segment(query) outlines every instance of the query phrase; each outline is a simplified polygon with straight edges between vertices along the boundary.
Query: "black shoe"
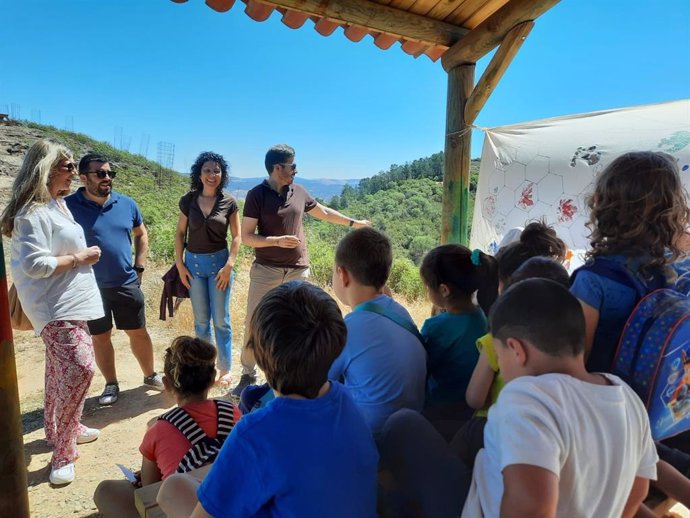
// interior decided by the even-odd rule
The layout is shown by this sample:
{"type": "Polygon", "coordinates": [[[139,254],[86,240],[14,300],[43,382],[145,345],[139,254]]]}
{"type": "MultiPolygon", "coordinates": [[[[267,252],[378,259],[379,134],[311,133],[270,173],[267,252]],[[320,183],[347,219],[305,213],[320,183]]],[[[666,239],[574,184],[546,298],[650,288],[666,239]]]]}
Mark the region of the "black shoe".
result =
{"type": "Polygon", "coordinates": [[[111,405],[117,402],[119,394],[119,386],[117,382],[113,383],[107,383],[102,394],[98,399],[98,404],[104,406],[111,405]]]}
{"type": "Polygon", "coordinates": [[[256,376],[248,374],[242,374],[241,378],[238,384],[231,392],[232,396],[239,397],[244,389],[248,386],[256,383],[256,376]]]}

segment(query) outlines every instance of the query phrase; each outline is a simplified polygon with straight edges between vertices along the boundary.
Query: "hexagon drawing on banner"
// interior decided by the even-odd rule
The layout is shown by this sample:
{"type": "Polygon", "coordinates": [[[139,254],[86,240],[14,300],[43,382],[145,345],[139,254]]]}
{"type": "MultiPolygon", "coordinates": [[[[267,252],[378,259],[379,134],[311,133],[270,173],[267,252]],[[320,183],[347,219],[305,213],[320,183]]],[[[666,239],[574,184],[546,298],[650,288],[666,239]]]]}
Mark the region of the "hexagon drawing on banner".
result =
{"type": "Polygon", "coordinates": [[[506,220],[504,216],[500,215],[498,215],[493,222],[494,227],[497,234],[502,236],[504,233],[506,229],[506,220]]]}
{"type": "Polygon", "coordinates": [[[526,171],[525,178],[528,180],[536,183],[547,175],[550,170],[550,160],[548,157],[537,155],[535,158],[526,164],[526,171]]]}
{"type": "Polygon", "coordinates": [[[496,196],[491,195],[486,197],[485,197],[482,203],[481,209],[483,217],[488,220],[493,220],[496,213],[496,196]]]}
{"type": "Polygon", "coordinates": [[[593,172],[592,168],[582,164],[583,163],[578,162],[575,168],[571,168],[569,167],[562,172],[563,184],[563,188],[565,192],[578,193],[580,192],[593,182],[593,172]]]}
{"type": "Polygon", "coordinates": [[[496,211],[501,214],[504,215],[508,214],[515,206],[515,195],[514,191],[507,188],[508,187],[503,187],[499,192],[496,199],[496,211]]]}
{"type": "Polygon", "coordinates": [[[530,147],[525,147],[517,150],[516,156],[516,160],[522,163],[527,164],[534,160],[538,156],[534,150],[530,147]]]}
{"type": "Polygon", "coordinates": [[[501,159],[495,158],[493,162],[493,165],[494,169],[501,171],[505,170],[505,169],[509,163],[505,163],[500,160],[501,159]]]}
{"type": "Polygon", "coordinates": [[[570,228],[580,214],[580,207],[578,204],[577,196],[572,196],[568,194],[562,194],[560,198],[551,206],[551,210],[549,212],[548,219],[555,225],[565,228],[570,228]]]}
{"type": "Polygon", "coordinates": [[[589,216],[589,208],[587,204],[588,199],[591,195],[589,191],[585,191],[577,195],[577,203],[580,210],[579,216],[587,219],[589,216]]]}
{"type": "Polygon", "coordinates": [[[563,193],[563,180],[561,176],[555,175],[550,173],[539,182],[538,181],[539,200],[545,203],[552,205],[556,203],[563,193]]]}
{"type": "Polygon", "coordinates": [[[525,165],[519,162],[513,162],[505,169],[505,186],[513,190],[518,189],[516,188],[525,181],[525,165]]]}
{"type": "Polygon", "coordinates": [[[515,200],[514,202],[515,206],[524,211],[529,211],[534,205],[537,200],[537,185],[532,182],[524,181],[515,192],[515,200]]]}
{"type": "Polygon", "coordinates": [[[516,207],[506,216],[505,220],[506,228],[511,229],[517,227],[525,227],[530,218],[526,215],[524,211],[516,207]]]}
{"type": "Polygon", "coordinates": [[[582,249],[589,248],[590,245],[588,236],[590,232],[586,226],[587,220],[583,217],[578,217],[573,222],[573,223],[568,230],[573,248],[578,249],[582,249]]]}
{"type": "Polygon", "coordinates": [[[489,174],[488,183],[487,181],[488,194],[497,194],[500,189],[505,185],[505,173],[502,171],[494,170],[489,174]]]}
{"type": "Polygon", "coordinates": [[[571,196],[567,194],[563,194],[553,206],[552,218],[558,225],[569,228],[580,214],[580,208],[577,196],[571,196]]]}
{"type": "Polygon", "coordinates": [[[530,220],[534,220],[539,219],[543,217],[547,217],[553,219],[550,214],[553,210],[551,205],[546,204],[540,201],[536,201],[528,212],[530,220]]]}

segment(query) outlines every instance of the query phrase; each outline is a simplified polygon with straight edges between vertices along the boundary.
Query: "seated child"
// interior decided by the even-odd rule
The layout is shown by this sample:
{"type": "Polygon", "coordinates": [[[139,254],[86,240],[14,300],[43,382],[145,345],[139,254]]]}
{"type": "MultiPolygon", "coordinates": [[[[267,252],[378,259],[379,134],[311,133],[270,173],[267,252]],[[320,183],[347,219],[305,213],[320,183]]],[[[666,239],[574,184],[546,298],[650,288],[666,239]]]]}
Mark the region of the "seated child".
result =
{"type": "Polygon", "coordinates": [[[476,458],[472,485],[463,512],[463,517],[488,516],[551,516],[616,518],[633,516],[647,493],[649,480],[656,478],[656,453],[644,407],[635,393],[617,377],[609,374],[588,373],[584,366],[585,322],[579,303],[566,289],[555,282],[543,279],[529,279],[513,285],[495,303],[490,316],[490,326],[501,371],[507,383],[489,414],[485,435],[485,445],[476,458]]]}
{"type": "Polygon", "coordinates": [[[465,402],[465,392],[479,355],[476,345],[477,339],[488,331],[486,316],[497,295],[498,281],[496,259],[477,250],[471,251],[466,247],[455,244],[446,244],[433,249],[425,255],[420,268],[420,273],[432,303],[437,307],[446,310],[426,320],[421,330],[427,353],[427,377],[425,415],[438,427],[442,434],[452,437],[460,425],[471,416],[471,410],[465,402]],[[476,292],[479,307],[471,299],[476,292]]]}
{"type": "MultiPolygon", "coordinates": [[[[178,406],[162,415],[147,431],[139,448],[142,455],[141,484],[145,486],[162,480],[174,473],[184,473],[200,467],[212,461],[240,416],[238,408],[227,401],[208,399],[208,390],[213,385],[216,374],[215,364],[216,348],[204,340],[181,335],[175,339],[165,353],[163,381],[166,391],[174,396],[178,406]],[[197,434],[204,438],[198,441],[197,434]],[[195,440],[194,447],[190,439],[195,440]]],[[[138,518],[139,514],[134,505],[134,491],[136,487],[126,480],[107,480],[100,483],[94,494],[94,501],[105,518],[138,518]]]]}
{"type": "MultiPolygon", "coordinates": [[[[466,477],[466,469],[433,427],[420,416],[400,410],[387,421],[382,434],[382,460],[390,469],[392,479],[398,484],[396,498],[406,500],[401,509],[416,509],[422,512],[402,515],[441,518],[456,518],[462,508],[462,518],[490,517],[499,518],[548,516],[554,518],[630,518],[647,494],[648,480],[656,476],[656,455],[645,410],[636,394],[614,375],[588,373],[584,366],[584,318],[578,302],[564,287],[548,279],[529,279],[510,286],[494,303],[489,318],[499,364],[506,383],[497,402],[490,408],[485,433],[485,446],[477,456],[471,480],[466,477]]],[[[388,504],[397,502],[383,492],[384,515],[388,504]]]]}
{"type": "Polygon", "coordinates": [[[248,345],[277,397],[264,407],[244,416],[228,439],[201,485],[183,475],[173,475],[163,484],[157,500],[168,517],[266,517],[293,516],[303,518],[372,518],[376,516],[376,499],[378,455],[370,431],[348,393],[340,384],[328,381],[327,375],[332,362],[342,352],[347,332],[337,303],[318,287],[304,282],[290,281],[269,291],[257,307],[250,321],[248,345]],[[195,488],[198,504],[194,499],[195,488]]]}
{"type": "MultiPolygon", "coordinates": [[[[542,222],[533,222],[528,225],[520,236],[519,240],[499,250],[496,256],[498,266],[500,291],[506,289],[509,283],[533,277],[548,278],[560,283],[565,287],[569,287],[569,275],[562,263],[566,249],[565,243],[558,238],[554,230],[542,222]]],[[[484,428],[489,407],[494,403],[505,383],[499,372],[491,334],[486,334],[476,342],[480,353],[466,392],[466,400],[469,406],[476,410],[475,414],[463,427],[453,441],[454,447],[463,461],[469,466],[473,465],[475,456],[484,443],[484,428]]]]}
{"type": "Polygon", "coordinates": [[[347,329],[347,342],[341,355],[334,361],[329,374],[329,378],[342,381],[364,416],[366,421],[376,438],[386,419],[398,409],[407,408],[420,412],[423,408],[426,377],[426,354],[415,324],[406,309],[382,291],[389,275],[392,262],[392,252],[389,239],[377,230],[368,227],[349,232],[339,243],[336,249],[333,277],[333,288],[340,301],[354,310],[344,318],[347,329]]]}

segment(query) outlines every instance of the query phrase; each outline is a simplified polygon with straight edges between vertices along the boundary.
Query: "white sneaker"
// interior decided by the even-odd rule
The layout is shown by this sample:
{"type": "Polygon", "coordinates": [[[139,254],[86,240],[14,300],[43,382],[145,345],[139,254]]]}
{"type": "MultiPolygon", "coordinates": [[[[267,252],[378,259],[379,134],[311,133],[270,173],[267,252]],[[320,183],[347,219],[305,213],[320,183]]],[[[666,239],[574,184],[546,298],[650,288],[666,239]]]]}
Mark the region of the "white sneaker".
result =
{"type": "Polygon", "coordinates": [[[85,427],[83,431],[77,438],[76,443],[79,444],[84,444],[89,443],[94,441],[98,438],[100,434],[100,430],[95,428],[91,428],[85,427]]]}
{"type": "Polygon", "coordinates": [[[70,463],[66,465],[59,468],[52,468],[49,476],[49,480],[51,484],[56,485],[63,485],[71,483],[75,478],[75,463],[70,463]]]}

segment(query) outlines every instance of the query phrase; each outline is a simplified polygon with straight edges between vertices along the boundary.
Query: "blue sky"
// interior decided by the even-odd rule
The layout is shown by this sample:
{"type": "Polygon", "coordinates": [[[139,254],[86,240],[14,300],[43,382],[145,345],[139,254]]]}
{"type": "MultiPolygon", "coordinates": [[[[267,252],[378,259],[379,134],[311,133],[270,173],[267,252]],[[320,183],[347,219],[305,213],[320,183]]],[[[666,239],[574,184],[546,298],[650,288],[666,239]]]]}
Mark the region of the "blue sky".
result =
{"type": "MultiPolygon", "coordinates": [[[[186,172],[200,150],[213,150],[225,155],[235,176],[263,176],[263,155],[270,145],[287,141],[296,148],[300,175],[312,178],[360,178],[443,149],[447,76],[439,62],[433,63],[424,56],[415,60],[396,45],[387,51],[378,50],[369,36],[358,43],[350,42],[339,29],[328,38],[319,35],[308,20],[299,31],[284,27],[276,11],[267,22],[257,23],[244,14],[240,0],[227,14],[216,13],[199,0],[178,4],[165,0],[1,0],[2,34],[0,38],[0,111],[20,109],[21,118],[41,118],[41,122],[75,130],[112,143],[118,131],[131,140],[129,151],[138,152],[145,134],[149,137],[148,157],[155,160],[158,141],[175,144],[175,168],[186,172]]],[[[492,127],[559,115],[690,98],[690,1],[680,0],[564,0],[541,17],[476,122],[479,127],[492,127]]],[[[474,132],[472,155],[480,156],[482,133],[474,132]]],[[[487,57],[477,64],[476,80],[488,62],[487,57]]]]}

